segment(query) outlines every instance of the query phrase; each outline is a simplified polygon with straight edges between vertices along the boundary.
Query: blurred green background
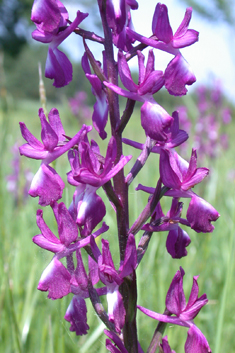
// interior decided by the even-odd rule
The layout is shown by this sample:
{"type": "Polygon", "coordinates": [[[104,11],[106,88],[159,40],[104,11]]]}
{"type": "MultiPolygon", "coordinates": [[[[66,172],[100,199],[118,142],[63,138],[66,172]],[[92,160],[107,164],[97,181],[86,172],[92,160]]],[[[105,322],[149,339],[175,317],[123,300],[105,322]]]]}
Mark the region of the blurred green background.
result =
{"type": "MultiPolygon", "coordinates": [[[[40,123],[37,112],[41,105],[38,90],[38,61],[45,62],[47,47],[29,44],[27,37],[11,44],[2,35],[0,39],[1,47],[0,82],[0,287],[0,351],[8,353],[17,352],[43,353],[106,352],[103,326],[95,314],[91,305],[87,299],[89,332],[87,336],[78,337],[68,329],[70,325],[63,318],[72,296],[55,301],[47,299],[47,294],[37,291],[37,285],[42,272],[52,258],[52,254],[37,247],[31,240],[33,236],[39,233],[36,222],[37,199],[22,197],[25,180],[24,171],[37,172],[40,162],[21,157],[19,164],[19,179],[16,193],[9,192],[9,176],[12,172],[12,149],[16,142],[20,145],[23,141],[19,129],[19,121],[24,121],[31,132],[40,139],[40,123]]],[[[193,276],[199,275],[199,295],[207,293],[209,302],[194,321],[207,338],[213,353],[228,352],[235,352],[235,341],[234,337],[235,315],[234,253],[235,191],[235,169],[234,162],[235,140],[234,105],[224,96],[222,104],[232,110],[232,122],[222,128],[229,135],[229,149],[219,152],[218,157],[213,160],[206,158],[200,166],[211,168],[211,175],[199,186],[195,187],[195,192],[212,204],[219,212],[221,216],[215,225],[213,234],[198,234],[193,231],[188,231],[192,241],[188,249],[188,257],[174,261],[167,252],[165,247],[166,233],[157,233],[153,235],[147,254],[137,270],[138,286],[138,304],[159,312],[163,312],[166,294],[175,272],[182,266],[186,272],[184,286],[187,299],[190,292],[193,276]]],[[[84,121],[72,114],[69,104],[69,98],[74,96],[78,89],[85,91],[89,94],[86,103],[91,107],[94,103],[94,98],[90,92],[90,86],[81,70],[79,63],[74,63],[74,79],[68,87],[58,90],[53,87],[50,80],[44,79],[47,97],[47,111],[55,106],[59,111],[67,135],[74,135],[84,121]]],[[[146,204],[148,195],[134,190],[139,183],[149,186],[155,186],[158,178],[158,155],[151,155],[145,166],[131,186],[130,191],[130,224],[134,221],[146,204]]],[[[171,97],[164,91],[156,96],[157,101],[170,113],[178,106],[186,105],[193,127],[196,123],[199,115],[196,94],[192,89],[190,94],[182,98],[171,97]]],[[[141,345],[146,351],[157,323],[138,312],[138,331],[141,345]]],[[[177,353],[182,352],[187,333],[187,329],[168,325],[166,332],[171,346],[177,353]]],[[[104,235],[112,244],[117,269],[119,265],[115,224],[115,215],[110,205],[106,201],[107,213],[105,220],[111,229],[104,235]]],[[[128,138],[144,142],[144,135],[140,126],[139,104],[124,134],[128,138]]],[[[18,19],[27,18],[32,1],[16,2],[11,3],[20,3],[21,7],[13,17],[13,23],[18,19]]],[[[65,181],[69,165],[65,156],[56,163],[56,168],[65,181]]],[[[44,209],[46,222],[57,235],[56,223],[50,210],[44,209]]],[[[124,168],[127,174],[139,152],[128,146],[124,146],[124,154],[133,154],[133,160],[124,168]]],[[[73,193],[73,187],[67,185],[62,200],[69,206],[73,193]]],[[[163,202],[164,213],[168,210],[169,200],[163,202]]],[[[1,0],[0,7],[6,6],[7,2],[1,0]]],[[[101,142],[103,151],[107,142],[101,142]]],[[[97,137],[96,133],[92,132],[93,139],[97,137]]],[[[31,24],[27,22],[26,27],[30,29],[31,24]]],[[[101,189],[100,195],[105,196],[101,189]]]]}

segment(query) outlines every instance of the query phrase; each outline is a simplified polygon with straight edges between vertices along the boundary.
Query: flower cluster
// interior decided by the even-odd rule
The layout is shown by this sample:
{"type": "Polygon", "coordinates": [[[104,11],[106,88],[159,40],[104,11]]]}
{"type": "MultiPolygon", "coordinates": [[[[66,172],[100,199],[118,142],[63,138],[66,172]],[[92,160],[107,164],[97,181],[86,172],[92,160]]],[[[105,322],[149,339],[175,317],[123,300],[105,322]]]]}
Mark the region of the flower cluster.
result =
{"type": "MultiPolygon", "coordinates": [[[[58,227],[57,237],[44,221],[42,208],[37,210],[37,225],[41,232],[33,237],[33,242],[42,248],[53,253],[52,260],[43,272],[38,285],[39,290],[48,292],[48,298],[58,299],[72,293],[72,299],[64,317],[70,324],[70,330],[84,336],[88,332],[86,298],[91,301],[96,312],[107,328],[106,348],[112,352],[143,352],[138,339],[136,324],[137,308],[149,316],[163,323],[171,323],[189,328],[185,348],[185,353],[202,353],[211,352],[208,342],[193,320],[208,300],[205,294],[198,298],[197,275],[193,280],[193,286],[187,305],[185,299],[182,285],[184,272],[182,268],[175,275],[167,293],[165,314],[158,314],[137,304],[136,270],[145,255],[153,232],[167,231],[166,249],[173,258],[180,258],[187,255],[186,248],[191,241],[185,227],[202,233],[212,232],[214,228],[213,222],[220,216],[217,210],[193,191],[194,186],[202,182],[209,172],[207,168],[197,167],[197,153],[194,148],[188,163],[174,149],[188,139],[188,133],[180,128],[178,111],[169,114],[156,100],[156,93],[164,86],[171,95],[179,96],[187,94],[186,85],[192,85],[196,79],[180,50],[195,43],[198,39],[198,32],[188,28],[193,10],[189,7],[174,35],[170,25],[167,6],[157,3],[152,21],[152,36],[147,38],[135,32],[131,18],[131,11],[138,8],[137,0],[98,0],[98,4],[104,33],[104,38],[77,26],[89,15],[78,11],[73,22],[69,21],[67,10],[59,0],[34,0],[31,18],[37,28],[32,34],[34,39],[49,44],[45,75],[54,80],[55,87],[62,87],[72,80],[72,66],[67,57],[57,47],[73,32],[83,37],[84,53],[82,60],[82,68],[91,85],[96,100],[92,116],[92,122],[101,139],[107,139],[107,123],[109,119],[112,134],[108,141],[105,157],[101,153],[98,143],[89,137],[92,126],[85,125],[71,137],[66,134],[57,109],[52,108],[47,117],[41,107],[38,114],[41,122],[41,142],[30,132],[24,123],[20,123],[21,132],[26,143],[19,148],[20,154],[29,158],[41,160],[39,169],[32,181],[29,191],[30,196],[38,197],[38,205],[51,207],[58,227]],[[145,164],[151,151],[155,155],[159,168],[160,179],[154,181],[154,187],[140,185],[136,188],[150,193],[148,202],[133,224],[129,227],[128,187],[145,164]],[[111,250],[112,237],[105,222],[106,208],[99,191],[102,187],[115,212],[120,256],[119,266],[115,266],[111,250]],[[140,113],[141,125],[146,135],[145,143],[123,139],[122,134],[132,116],[136,100],[142,103],[140,113]],[[165,71],[155,69],[155,49],[166,51],[171,57],[165,71]],[[125,176],[124,168],[129,168],[130,155],[124,156],[122,150],[123,142],[142,151],[125,176]],[[66,176],[58,174],[54,161],[67,153],[70,169],[66,176]],[[94,56],[87,43],[89,39],[95,41],[104,47],[102,65],[94,56]],[[128,62],[133,56],[138,56],[139,78],[137,84],[133,80],[128,62]],[[74,192],[70,205],[60,202],[65,186],[65,178],[74,192]],[[162,197],[170,197],[172,201],[170,211],[165,216],[160,205],[162,197]],[[125,110],[120,117],[119,95],[127,98],[125,110]],[[183,207],[182,198],[190,199],[185,219],[181,217],[183,207]],[[110,239],[101,239],[101,250],[94,239],[106,233],[110,239]],[[134,236],[140,231],[144,231],[138,246],[134,236]],[[101,296],[107,296],[107,312],[102,304],[101,296]],[[150,46],[146,61],[142,50],[150,46]],[[118,49],[116,59],[114,47],[118,49]],[[85,259],[89,268],[84,267],[85,259]],[[141,42],[134,46],[135,41],[141,42]],[[120,78],[122,88],[118,83],[120,78]]],[[[160,341],[161,335],[154,335],[152,342],[164,352],[172,352],[166,336],[160,341]]]]}

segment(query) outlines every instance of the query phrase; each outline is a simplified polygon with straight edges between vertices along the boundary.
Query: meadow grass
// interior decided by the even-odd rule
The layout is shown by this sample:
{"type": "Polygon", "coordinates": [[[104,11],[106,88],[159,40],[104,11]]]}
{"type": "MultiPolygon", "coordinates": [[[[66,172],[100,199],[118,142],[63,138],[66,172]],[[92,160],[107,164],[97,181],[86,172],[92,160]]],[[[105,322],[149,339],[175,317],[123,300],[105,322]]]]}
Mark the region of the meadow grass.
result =
{"type": "MultiPolygon", "coordinates": [[[[10,149],[16,141],[21,139],[18,122],[23,120],[29,129],[39,138],[40,132],[40,122],[36,112],[40,103],[29,101],[16,102],[15,107],[1,113],[1,127],[0,204],[0,318],[0,351],[7,353],[17,352],[50,353],[80,353],[106,352],[103,325],[95,314],[87,299],[89,332],[87,336],[77,337],[74,333],[69,331],[70,324],[63,319],[64,314],[72,296],[55,301],[47,299],[47,293],[39,292],[37,286],[41,274],[52,258],[52,254],[37,247],[31,240],[33,236],[39,233],[35,219],[36,211],[39,207],[36,199],[29,198],[26,203],[20,202],[16,205],[13,197],[6,189],[6,177],[11,171],[11,158],[10,149]]],[[[233,168],[235,144],[234,136],[235,124],[231,123],[228,130],[230,137],[230,148],[211,164],[212,172],[203,185],[195,188],[195,192],[202,196],[218,210],[221,216],[215,225],[213,234],[198,234],[188,229],[192,241],[188,249],[188,256],[179,260],[173,260],[167,252],[165,247],[166,233],[153,233],[150,245],[144,258],[137,270],[138,286],[138,304],[159,312],[163,312],[166,294],[175,273],[181,265],[185,269],[184,286],[187,300],[190,292],[193,276],[199,275],[199,296],[206,292],[209,300],[208,305],[203,308],[195,322],[207,338],[213,352],[235,352],[234,326],[235,322],[235,313],[234,250],[235,190],[234,179],[228,176],[233,168]]],[[[130,224],[134,221],[146,204],[148,195],[134,189],[140,182],[148,186],[155,186],[158,179],[158,155],[151,155],[146,165],[134,181],[130,188],[130,224]]],[[[138,321],[138,332],[142,348],[146,350],[158,323],[139,312],[137,317],[138,321]]],[[[172,348],[178,353],[182,352],[188,329],[168,325],[166,332],[172,348]]],[[[106,220],[111,229],[103,236],[110,241],[114,253],[116,268],[119,264],[117,246],[114,212],[108,202],[106,202],[107,211],[106,220]]],[[[65,104],[58,107],[67,134],[73,135],[79,128],[79,123],[74,120],[65,104]]],[[[144,141],[144,136],[139,126],[139,109],[129,124],[125,137],[144,141]]],[[[21,168],[31,168],[35,173],[40,162],[21,157],[21,168]]],[[[45,220],[57,235],[56,223],[50,210],[44,209],[45,220]]],[[[65,157],[56,167],[66,179],[66,173],[70,169],[65,157]]],[[[124,154],[133,154],[133,160],[125,168],[126,174],[139,152],[125,145],[124,154]]],[[[72,187],[66,187],[62,200],[69,206],[73,191],[72,187]]],[[[164,211],[168,210],[170,199],[163,202],[164,211]]],[[[102,189],[99,194],[104,195],[102,189]]],[[[137,234],[137,241],[141,237],[137,234]]]]}

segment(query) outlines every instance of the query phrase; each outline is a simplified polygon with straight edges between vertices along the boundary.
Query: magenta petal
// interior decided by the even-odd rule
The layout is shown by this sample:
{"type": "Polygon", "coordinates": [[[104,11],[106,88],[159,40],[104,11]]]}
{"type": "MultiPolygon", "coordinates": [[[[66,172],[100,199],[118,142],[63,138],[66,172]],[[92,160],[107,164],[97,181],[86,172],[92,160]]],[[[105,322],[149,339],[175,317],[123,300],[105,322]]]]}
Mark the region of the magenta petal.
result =
{"type": "Polygon", "coordinates": [[[94,127],[98,132],[100,136],[103,140],[107,137],[107,133],[104,130],[108,120],[108,107],[106,94],[103,91],[102,97],[98,97],[97,95],[97,100],[94,106],[94,111],[92,117],[92,119],[94,127]]]}
{"type": "Polygon", "coordinates": [[[26,156],[26,157],[38,160],[46,159],[46,158],[48,155],[48,151],[44,149],[36,149],[31,146],[27,143],[28,144],[23,144],[23,145],[19,147],[19,150],[20,154],[26,156]]]}
{"type": "MultiPolygon", "coordinates": [[[[22,136],[28,143],[31,147],[40,151],[44,152],[44,147],[42,143],[36,138],[35,137],[27,128],[25,124],[26,123],[20,122],[20,127],[22,136]]],[[[20,148],[20,152],[22,155],[21,150],[21,146],[20,148]]]]}
{"type": "Polygon", "coordinates": [[[166,307],[169,311],[170,313],[175,314],[178,318],[183,310],[184,312],[184,310],[186,306],[186,302],[184,293],[183,288],[183,281],[184,271],[180,266],[180,270],[177,271],[173,279],[166,296],[166,307]]]}
{"type": "MultiPolygon", "coordinates": [[[[78,202],[77,207],[77,217],[76,221],[79,226],[84,228],[80,232],[84,236],[90,235],[92,231],[102,220],[106,213],[106,209],[101,197],[96,194],[96,188],[91,186],[87,185],[85,192],[82,199],[78,202]]],[[[75,201],[76,203],[76,198],[75,201]]]]}
{"type": "Polygon", "coordinates": [[[70,327],[70,331],[72,331],[76,332],[76,335],[85,335],[89,329],[89,327],[87,324],[87,310],[85,300],[77,295],[74,295],[72,300],[68,308],[64,317],[66,321],[70,322],[71,326],[70,327]]]}
{"type": "Polygon", "coordinates": [[[35,244],[42,248],[52,252],[55,253],[59,252],[63,250],[64,250],[64,245],[60,243],[54,243],[50,241],[41,234],[40,234],[33,237],[32,240],[35,244]]]}
{"type": "Polygon", "coordinates": [[[196,80],[196,78],[193,73],[191,68],[187,62],[180,53],[175,58],[171,60],[171,61],[168,65],[165,71],[165,86],[168,91],[171,95],[180,96],[185,95],[187,92],[185,85],[192,85],[196,80]]]}
{"type": "Polygon", "coordinates": [[[56,257],[54,257],[50,264],[47,267],[42,274],[37,288],[42,291],[48,291],[48,298],[53,299],[59,299],[65,296],[71,292],[71,287],[70,282],[71,276],[67,269],[64,266],[56,257]]]}
{"type": "Polygon", "coordinates": [[[37,225],[41,231],[42,234],[44,238],[46,238],[49,242],[59,245],[57,244],[61,244],[60,240],[56,237],[50,229],[45,222],[43,218],[43,211],[39,209],[38,211],[37,209],[37,215],[36,217],[37,221],[37,225]]]}
{"type": "Polygon", "coordinates": [[[54,169],[47,165],[42,164],[32,180],[31,186],[29,191],[29,195],[33,197],[39,196],[39,204],[43,206],[50,205],[51,202],[56,201],[62,197],[63,190],[65,186],[61,178],[54,169]]]}
{"type": "Polygon", "coordinates": [[[155,9],[155,10],[152,23],[152,31],[160,41],[162,41],[166,43],[170,42],[173,36],[172,28],[171,27],[169,21],[168,14],[168,10],[166,5],[158,3],[155,9]]]}
{"type": "Polygon", "coordinates": [[[58,143],[58,137],[56,133],[47,121],[44,113],[42,108],[40,108],[39,111],[39,116],[41,123],[42,128],[41,133],[41,138],[44,146],[47,151],[52,152],[57,145],[58,143]]]}
{"type": "Polygon", "coordinates": [[[169,157],[171,152],[167,150],[166,151],[162,149],[160,155],[160,174],[162,181],[164,185],[170,188],[177,189],[179,189],[181,185],[180,175],[180,171],[177,167],[177,163],[175,161],[175,165],[172,166],[170,162],[174,161],[174,159],[169,157]]]}
{"type": "Polygon", "coordinates": [[[172,257],[173,258],[177,258],[179,259],[187,255],[187,251],[186,248],[190,243],[191,241],[188,235],[184,230],[179,227],[176,228],[178,229],[171,230],[169,231],[166,243],[166,247],[168,252],[172,257]]]}
{"type": "Polygon", "coordinates": [[[210,222],[215,221],[219,218],[220,215],[215,208],[206,201],[196,195],[194,195],[191,200],[188,209],[186,217],[189,222],[192,229],[199,233],[199,232],[208,233],[206,232],[211,232],[214,230],[214,226],[210,222]]]}
{"type": "Polygon", "coordinates": [[[119,267],[120,275],[123,278],[129,275],[133,272],[137,265],[137,255],[135,242],[135,238],[133,234],[130,234],[128,237],[124,260],[123,264],[119,267]]]}
{"type": "Polygon", "coordinates": [[[126,87],[129,91],[134,92],[136,92],[137,91],[138,85],[135,84],[131,76],[131,73],[125,57],[121,51],[119,51],[118,56],[118,66],[120,78],[125,88],[126,87]]]}
{"type": "Polygon", "coordinates": [[[82,290],[87,290],[88,280],[85,268],[83,262],[80,249],[77,249],[76,254],[77,262],[77,266],[75,272],[74,271],[76,283],[81,289],[82,290]]]}
{"type": "Polygon", "coordinates": [[[207,341],[205,337],[199,329],[194,325],[192,325],[188,331],[187,335],[188,333],[187,339],[185,345],[185,353],[196,353],[194,352],[201,353],[211,353],[211,350],[207,341]]]}
{"type": "Polygon", "coordinates": [[[159,105],[156,103],[152,103],[148,101],[146,101],[141,108],[141,124],[142,126],[145,131],[146,135],[155,140],[160,141],[164,141],[167,139],[166,130],[171,124],[173,120],[171,116],[159,105]]]}
{"type": "Polygon", "coordinates": [[[48,43],[52,42],[52,41],[54,37],[54,35],[52,33],[48,32],[41,31],[36,29],[32,33],[32,38],[37,41],[44,43],[48,43]]]}
{"type": "Polygon", "coordinates": [[[50,125],[55,132],[57,136],[59,141],[64,141],[65,139],[65,134],[63,126],[61,122],[61,121],[58,110],[56,108],[52,108],[49,113],[48,116],[48,118],[50,125]]]}
{"type": "Polygon", "coordinates": [[[110,293],[108,291],[107,296],[108,308],[109,320],[114,323],[116,331],[120,333],[124,325],[126,312],[124,306],[122,297],[117,288],[114,292],[110,293]]]}
{"type": "Polygon", "coordinates": [[[178,37],[174,38],[172,42],[172,46],[175,48],[183,48],[191,45],[198,41],[199,34],[200,33],[194,30],[187,30],[187,32],[182,37],[178,37]]]}
{"type": "Polygon", "coordinates": [[[77,240],[78,234],[78,229],[76,224],[72,218],[64,203],[62,201],[58,206],[58,231],[61,242],[63,244],[67,247],[68,246],[73,242],[77,240]]]}
{"type": "Polygon", "coordinates": [[[72,79],[72,75],[73,71],[71,62],[69,60],[66,55],[56,48],[53,49],[49,47],[48,50],[47,61],[46,59],[45,75],[47,78],[54,79],[54,81],[53,85],[58,88],[67,85],[72,79]]]}
{"type": "Polygon", "coordinates": [[[56,0],[35,0],[33,4],[32,10],[31,19],[41,31],[52,32],[58,29],[59,27],[61,16],[59,8],[56,0]]]}

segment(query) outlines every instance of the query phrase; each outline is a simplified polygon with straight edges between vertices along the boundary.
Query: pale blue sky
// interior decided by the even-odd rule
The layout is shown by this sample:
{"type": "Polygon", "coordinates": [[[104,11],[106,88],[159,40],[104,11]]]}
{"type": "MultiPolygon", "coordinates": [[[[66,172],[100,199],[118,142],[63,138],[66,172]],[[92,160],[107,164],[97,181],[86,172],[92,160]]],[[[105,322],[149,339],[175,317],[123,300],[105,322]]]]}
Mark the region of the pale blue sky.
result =
{"type": "MultiPolygon", "coordinates": [[[[199,42],[189,47],[182,49],[182,53],[192,68],[197,79],[196,85],[204,83],[212,83],[214,78],[220,80],[227,94],[230,98],[235,100],[235,64],[234,66],[235,58],[234,39],[226,25],[221,23],[214,24],[203,19],[194,12],[192,18],[189,28],[199,31],[199,42]]],[[[151,36],[151,26],[153,14],[157,1],[149,0],[138,0],[140,10],[132,11],[132,18],[136,31],[147,36],[151,36]]],[[[183,18],[186,6],[177,0],[168,0],[164,2],[168,7],[170,22],[174,32],[175,32],[183,18]]],[[[82,54],[81,39],[72,37],[65,41],[66,46],[72,54],[73,58],[80,58],[82,54]]],[[[155,50],[156,64],[157,69],[164,69],[171,58],[171,55],[155,50]]],[[[70,17],[72,20],[74,16],[72,13],[73,8],[65,4],[70,13],[70,17]]],[[[93,50],[97,51],[94,45],[93,50]]],[[[85,11],[85,9],[80,8],[80,10],[85,11]]]]}

